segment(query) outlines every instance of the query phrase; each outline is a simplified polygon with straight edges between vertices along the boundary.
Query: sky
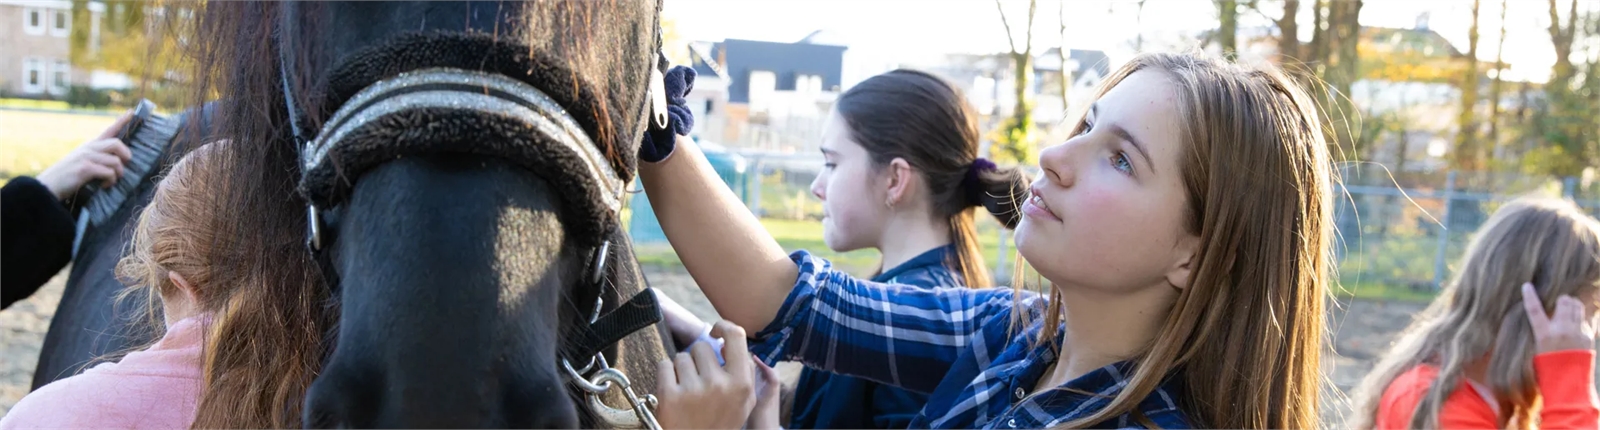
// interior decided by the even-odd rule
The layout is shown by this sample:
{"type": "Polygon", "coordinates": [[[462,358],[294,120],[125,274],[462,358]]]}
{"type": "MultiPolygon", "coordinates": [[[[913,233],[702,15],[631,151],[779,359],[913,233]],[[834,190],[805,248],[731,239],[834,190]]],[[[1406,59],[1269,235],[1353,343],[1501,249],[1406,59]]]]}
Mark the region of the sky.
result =
{"type": "MultiPolygon", "coordinates": [[[[663,15],[674,21],[678,32],[686,41],[717,41],[728,38],[786,42],[797,41],[816,30],[827,30],[827,42],[848,45],[857,54],[865,52],[874,57],[912,60],[947,53],[995,53],[1010,49],[995,1],[985,0],[665,0],[663,15]]],[[[1134,0],[1040,0],[1036,11],[1034,48],[1040,50],[1062,45],[1061,22],[1066,21],[1066,45],[1073,48],[1103,50],[1117,63],[1135,54],[1133,41],[1143,33],[1147,49],[1177,48],[1194,44],[1193,34],[1216,26],[1216,10],[1211,0],[1147,0],[1142,17],[1134,0]]],[[[1542,0],[1508,0],[1505,59],[1511,66],[1506,79],[1545,81],[1555,56],[1549,40],[1547,3],[1542,0]]],[[[1421,14],[1428,13],[1428,25],[1465,52],[1472,0],[1366,0],[1360,22],[1367,26],[1412,28],[1421,14]]],[[[1493,62],[1500,25],[1500,0],[1481,0],[1479,59],[1493,62]]],[[[1280,2],[1264,0],[1261,14],[1241,7],[1241,27],[1266,26],[1281,10],[1280,2]]],[[[1002,0],[1019,46],[1023,39],[1027,1],[1002,0]]],[[[1580,9],[1600,10],[1600,0],[1557,0],[1563,13],[1570,1],[1581,1],[1580,9]]],[[[1309,40],[1311,18],[1307,9],[1301,13],[1302,40],[1309,40]]]]}

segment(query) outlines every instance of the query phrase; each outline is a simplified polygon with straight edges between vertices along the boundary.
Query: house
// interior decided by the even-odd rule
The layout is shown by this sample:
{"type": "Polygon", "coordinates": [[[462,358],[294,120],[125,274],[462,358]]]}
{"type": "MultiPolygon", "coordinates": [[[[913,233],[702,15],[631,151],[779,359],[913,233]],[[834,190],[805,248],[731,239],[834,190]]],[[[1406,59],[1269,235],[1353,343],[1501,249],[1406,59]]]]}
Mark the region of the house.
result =
{"type": "Polygon", "coordinates": [[[0,95],[8,97],[58,99],[66,95],[74,76],[70,61],[70,36],[72,29],[71,1],[65,0],[44,1],[22,0],[0,0],[0,30],[0,95]]]}
{"type": "MultiPolygon", "coordinates": [[[[1044,134],[1040,137],[1046,141],[1057,140],[1062,128],[1057,126],[1081,113],[1093,97],[1093,92],[1111,71],[1111,59],[1101,50],[1068,50],[1067,66],[1072,72],[1070,86],[1068,90],[1069,103],[1064,103],[1061,97],[1060,48],[1051,48],[1034,55],[1033,64],[1034,68],[1028,91],[1033,104],[1033,116],[1035,123],[1044,134]]],[[[992,54],[950,54],[930,63],[906,65],[941,76],[956,85],[971,102],[979,117],[980,130],[987,131],[997,127],[1002,119],[1011,115],[1016,103],[1014,71],[1008,53],[992,54]]]]}
{"type": "Polygon", "coordinates": [[[694,89],[687,98],[703,124],[696,124],[696,137],[708,139],[731,147],[793,152],[812,152],[818,144],[822,122],[841,89],[845,46],[825,44],[812,40],[813,35],[793,43],[729,39],[719,42],[690,43],[691,60],[698,74],[694,89]]]}

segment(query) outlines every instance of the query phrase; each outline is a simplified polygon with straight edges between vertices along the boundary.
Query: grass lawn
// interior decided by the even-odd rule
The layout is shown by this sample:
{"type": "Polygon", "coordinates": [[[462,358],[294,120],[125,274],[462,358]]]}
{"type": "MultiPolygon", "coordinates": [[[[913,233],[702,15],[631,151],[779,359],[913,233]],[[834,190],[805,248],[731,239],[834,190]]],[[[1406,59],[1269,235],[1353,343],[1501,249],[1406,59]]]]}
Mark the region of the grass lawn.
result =
{"type": "Polygon", "coordinates": [[[1332,287],[1334,296],[1338,299],[1362,299],[1366,300],[1427,302],[1433,300],[1437,295],[1437,291],[1416,289],[1405,285],[1367,281],[1357,282],[1348,279],[1332,287]]]}
{"type": "Polygon", "coordinates": [[[5,98],[0,100],[0,107],[4,107],[34,109],[59,110],[64,111],[70,109],[70,105],[64,101],[5,98]]]}
{"type": "Polygon", "coordinates": [[[79,145],[96,136],[117,118],[111,114],[102,115],[58,112],[20,111],[0,108],[0,182],[18,176],[35,175],[64,156],[79,145]]]}

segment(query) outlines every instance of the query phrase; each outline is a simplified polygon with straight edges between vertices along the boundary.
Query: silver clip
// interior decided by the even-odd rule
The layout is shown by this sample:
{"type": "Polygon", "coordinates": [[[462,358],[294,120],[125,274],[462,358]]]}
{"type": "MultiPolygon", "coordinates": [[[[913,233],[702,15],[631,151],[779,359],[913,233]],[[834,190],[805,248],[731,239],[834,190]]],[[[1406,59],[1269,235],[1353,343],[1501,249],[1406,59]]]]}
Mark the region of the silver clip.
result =
{"type": "Polygon", "coordinates": [[[321,236],[321,223],[317,207],[313,204],[307,206],[308,220],[308,232],[307,245],[314,251],[320,251],[322,246],[321,236]]]}
{"type": "Polygon", "coordinates": [[[664,75],[657,67],[651,67],[650,85],[649,89],[652,99],[652,115],[654,122],[654,127],[660,129],[666,129],[668,126],[668,109],[667,96],[664,85],[664,75]]]}

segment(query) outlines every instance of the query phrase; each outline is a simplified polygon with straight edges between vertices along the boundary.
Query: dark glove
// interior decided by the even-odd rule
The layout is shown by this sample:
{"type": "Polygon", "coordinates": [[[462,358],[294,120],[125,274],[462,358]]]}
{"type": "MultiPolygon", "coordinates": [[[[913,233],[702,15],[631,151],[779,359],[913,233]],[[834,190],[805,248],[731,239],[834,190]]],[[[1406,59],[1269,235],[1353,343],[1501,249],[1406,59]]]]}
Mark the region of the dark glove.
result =
{"type": "Polygon", "coordinates": [[[643,138],[639,152],[640,159],[646,162],[658,162],[668,157],[675,147],[676,135],[687,136],[693,128],[694,118],[687,106],[686,95],[691,91],[696,73],[691,67],[675,66],[663,76],[668,108],[668,123],[666,128],[658,128],[652,123],[643,138]]]}

